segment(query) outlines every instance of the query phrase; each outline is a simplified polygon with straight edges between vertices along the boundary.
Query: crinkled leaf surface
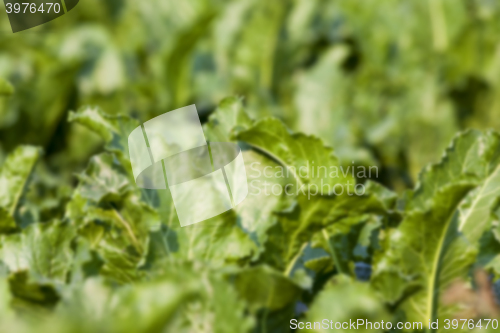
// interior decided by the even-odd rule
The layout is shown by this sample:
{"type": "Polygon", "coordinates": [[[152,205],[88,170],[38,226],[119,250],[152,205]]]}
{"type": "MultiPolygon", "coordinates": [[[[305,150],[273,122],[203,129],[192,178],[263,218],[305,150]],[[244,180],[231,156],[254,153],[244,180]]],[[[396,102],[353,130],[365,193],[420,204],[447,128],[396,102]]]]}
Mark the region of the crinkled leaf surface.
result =
{"type": "Polygon", "coordinates": [[[75,230],[70,224],[62,222],[50,222],[48,223],[36,223],[31,225],[18,234],[3,236],[2,242],[1,255],[2,260],[7,266],[11,272],[18,272],[27,270],[32,278],[41,282],[47,281],[52,282],[65,283],[66,276],[72,263],[72,251],[70,247],[71,242],[75,236],[75,230]]]}
{"type": "Polygon", "coordinates": [[[32,146],[21,146],[11,153],[0,168],[0,230],[3,232],[9,232],[16,229],[15,219],[15,214],[28,183],[30,176],[41,153],[40,149],[32,146]]]}
{"type": "Polygon", "coordinates": [[[140,192],[130,184],[125,172],[118,159],[112,154],[105,153],[95,157],[90,163],[86,171],[79,176],[80,183],[68,206],[66,215],[77,227],[81,235],[88,239],[93,249],[99,253],[105,263],[101,271],[120,281],[126,281],[137,278],[139,274],[137,268],[143,263],[147,251],[148,237],[150,228],[158,227],[160,220],[157,212],[145,202],[140,199],[140,192]]]}
{"type": "Polygon", "coordinates": [[[498,164],[498,134],[470,131],[459,135],[448,149],[441,162],[431,166],[422,173],[420,182],[407,205],[405,217],[400,226],[388,235],[386,253],[376,262],[373,283],[383,291],[389,300],[396,301],[405,288],[408,293],[400,305],[405,312],[409,320],[419,320],[426,323],[430,320],[452,318],[458,310],[454,305],[445,305],[440,301],[443,293],[455,279],[467,277],[467,273],[474,262],[479,248],[479,240],[484,231],[489,229],[490,214],[500,194],[500,168],[498,164]]]}
{"type": "Polygon", "coordinates": [[[114,116],[106,113],[96,107],[85,106],[75,112],[70,112],[68,120],[71,122],[77,122],[87,127],[101,136],[106,143],[106,148],[110,151],[120,153],[127,157],[128,157],[128,136],[139,124],[137,121],[129,117],[120,115],[114,116]]]}

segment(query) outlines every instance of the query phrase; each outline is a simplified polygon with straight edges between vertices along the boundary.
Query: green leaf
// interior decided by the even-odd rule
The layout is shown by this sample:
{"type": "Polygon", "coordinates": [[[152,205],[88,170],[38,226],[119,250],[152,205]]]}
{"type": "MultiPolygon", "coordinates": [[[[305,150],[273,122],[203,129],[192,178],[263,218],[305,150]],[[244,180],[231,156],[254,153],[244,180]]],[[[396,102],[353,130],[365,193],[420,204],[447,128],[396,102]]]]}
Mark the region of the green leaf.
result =
{"type": "Polygon", "coordinates": [[[235,290],[219,275],[205,269],[194,269],[186,265],[175,265],[169,273],[155,277],[151,280],[119,287],[108,286],[101,278],[87,279],[82,286],[66,294],[53,315],[46,324],[52,331],[56,327],[58,332],[80,331],[89,332],[102,330],[116,332],[180,332],[196,329],[203,332],[229,333],[234,332],[248,332],[252,325],[252,320],[244,312],[244,303],[238,298],[235,290]]]}
{"type": "Polygon", "coordinates": [[[500,243],[495,237],[492,231],[487,230],[483,235],[480,240],[480,248],[477,260],[477,264],[483,267],[487,270],[493,272],[497,278],[500,276],[500,243]]]}
{"type": "Polygon", "coordinates": [[[75,236],[75,231],[73,227],[67,223],[63,222],[50,222],[46,223],[35,223],[29,226],[19,234],[3,236],[1,251],[1,259],[7,266],[11,272],[17,272],[28,271],[31,278],[40,283],[53,282],[61,284],[65,283],[68,271],[72,263],[72,251],[70,247],[71,242],[75,236]]]}
{"type": "Polygon", "coordinates": [[[321,140],[312,136],[308,136],[298,133],[292,135],[280,120],[272,118],[266,118],[255,123],[248,129],[236,132],[235,138],[247,143],[259,151],[269,156],[276,161],[295,177],[300,185],[306,184],[316,186],[316,188],[321,188],[326,185],[329,186],[325,194],[333,193],[335,185],[340,184],[347,186],[354,186],[354,181],[349,173],[341,169],[338,160],[333,154],[333,149],[325,147],[321,140]]]}
{"type": "Polygon", "coordinates": [[[12,295],[10,291],[8,281],[5,276],[1,276],[0,281],[0,318],[2,318],[2,322],[5,322],[13,317],[14,314],[11,307],[10,308],[10,304],[12,300],[12,295]]]}
{"type": "Polygon", "coordinates": [[[0,169],[0,221],[1,229],[6,229],[7,232],[14,228],[13,219],[21,199],[23,196],[31,174],[41,154],[40,149],[32,146],[20,146],[10,154],[0,169]]]}
{"type": "Polygon", "coordinates": [[[79,187],[81,196],[94,202],[99,203],[106,201],[120,201],[131,189],[128,178],[126,176],[123,168],[114,155],[108,154],[101,154],[92,158],[85,172],[77,175],[80,181],[80,185],[79,187]]]}
{"type": "Polygon", "coordinates": [[[257,1],[232,3],[225,7],[224,11],[216,23],[214,40],[216,44],[214,55],[217,61],[217,65],[221,67],[221,71],[227,74],[231,79],[231,85],[235,85],[246,92],[264,90],[264,92],[271,90],[274,84],[273,80],[275,71],[282,63],[275,58],[277,50],[281,43],[279,36],[282,31],[282,25],[286,19],[284,7],[277,3],[258,0],[257,1]]]}
{"type": "Polygon", "coordinates": [[[271,262],[276,266],[284,270],[287,275],[291,273],[296,262],[301,255],[306,245],[312,238],[314,234],[321,231],[323,227],[329,223],[328,216],[332,207],[335,203],[337,197],[317,196],[309,198],[306,196],[301,195],[296,202],[288,209],[278,213],[279,219],[279,223],[269,231],[269,239],[266,245],[266,255],[271,262]]]}
{"type": "Polygon", "coordinates": [[[335,147],[340,158],[345,161],[364,159],[369,161],[369,156],[366,150],[358,146],[354,122],[347,122],[351,110],[348,109],[346,101],[349,97],[349,77],[345,76],[342,66],[349,54],[349,50],[345,45],[336,44],[320,55],[317,62],[301,76],[297,80],[297,90],[292,99],[297,110],[296,124],[295,128],[305,133],[316,135],[329,145],[335,147]]]}
{"type": "Polygon", "coordinates": [[[359,261],[368,260],[372,257],[368,254],[378,245],[376,243],[372,245],[372,232],[379,229],[382,225],[381,216],[366,214],[361,214],[358,216],[346,217],[331,225],[325,228],[323,232],[315,234],[313,240],[313,246],[323,248],[330,254],[337,269],[340,272],[354,276],[354,262],[359,261]]]}
{"type": "Polygon", "coordinates": [[[480,131],[470,130],[456,136],[453,142],[446,151],[445,155],[440,163],[429,165],[421,174],[408,209],[426,209],[427,205],[432,204],[433,195],[444,186],[460,182],[478,182],[489,176],[494,170],[498,163],[498,157],[495,156],[498,148],[498,135],[494,132],[489,132],[483,135],[480,131]]]}
{"type": "Polygon", "coordinates": [[[353,252],[361,232],[361,228],[355,229],[353,225],[367,221],[370,214],[374,216],[387,217],[392,214],[391,209],[394,204],[394,196],[388,198],[386,191],[381,191],[379,186],[371,182],[367,182],[364,195],[345,194],[337,196],[317,196],[299,195],[296,202],[289,209],[278,212],[279,224],[270,231],[270,239],[267,245],[269,252],[274,253],[274,257],[279,253],[280,266],[286,265],[286,272],[291,272],[306,243],[313,241],[316,247],[321,247],[329,253],[336,267],[339,272],[348,273],[347,263],[354,258],[353,252]],[[353,229],[350,237],[355,239],[348,242],[340,242],[339,236],[351,233],[351,228],[353,229]]]}
{"type": "MultiPolygon", "coordinates": [[[[371,199],[364,198],[360,201],[346,196],[338,200],[333,197],[309,195],[308,190],[314,187],[306,187],[303,182],[316,187],[328,186],[332,192],[334,186],[346,180],[350,191],[354,185],[351,173],[340,168],[330,148],[325,148],[320,140],[299,134],[290,134],[279,120],[269,118],[251,125],[237,99],[228,99],[219,106],[205,130],[213,136],[223,140],[230,139],[220,134],[220,128],[224,128],[224,132],[235,132],[235,138],[251,145],[256,150],[243,150],[251,192],[248,198],[235,209],[246,231],[252,233],[259,244],[266,244],[266,261],[285,270],[286,274],[291,273],[296,262],[301,253],[300,248],[317,232],[327,224],[340,219],[355,207],[359,208],[354,214],[369,208],[371,199]],[[289,213],[282,214],[283,218],[279,225],[272,227],[277,221],[270,218],[274,216],[273,211],[281,211],[298,194],[299,199],[289,213]],[[297,192],[290,196],[283,195],[283,190],[288,184],[298,187],[290,192],[297,192]],[[274,196],[265,186],[273,188],[276,186],[282,190],[279,196],[274,196]],[[267,220],[260,221],[262,215],[269,216],[267,220]],[[262,203],[262,197],[266,198],[264,207],[262,203]],[[266,233],[271,226],[271,231],[266,233]]],[[[376,199],[380,208],[378,212],[384,212],[389,208],[383,207],[382,199],[376,199]]],[[[394,202],[393,194],[390,200],[394,202]]]]}
{"type": "Polygon", "coordinates": [[[123,168],[120,162],[112,154],[104,153],[93,158],[84,173],[79,176],[80,182],[67,208],[66,217],[73,221],[78,228],[80,235],[88,240],[92,250],[96,251],[105,263],[101,268],[101,273],[118,281],[123,282],[137,279],[142,273],[137,270],[144,262],[147,251],[149,238],[149,231],[159,227],[160,219],[158,212],[141,199],[139,190],[131,186],[123,168]]]}
{"type": "Polygon", "coordinates": [[[78,226],[78,233],[90,243],[90,249],[96,252],[104,263],[99,269],[99,273],[121,283],[137,280],[143,274],[137,269],[144,263],[149,239],[148,235],[150,224],[159,223],[159,219],[156,212],[152,211],[147,206],[137,202],[137,197],[130,195],[124,198],[123,206],[119,208],[109,208],[103,209],[91,205],[86,207],[79,207],[76,199],[70,203],[72,211],[70,217],[78,226]]]}
{"type": "Polygon", "coordinates": [[[485,230],[489,230],[490,214],[500,194],[500,166],[498,162],[499,138],[496,133],[489,132],[484,134],[470,130],[457,137],[447,151],[440,163],[429,167],[422,173],[420,182],[407,205],[406,215],[400,226],[388,235],[385,253],[378,258],[375,266],[373,282],[384,294],[389,301],[394,302],[400,298],[404,289],[408,293],[399,306],[406,314],[409,321],[420,321],[427,323],[431,320],[452,318],[457,310],[455,305],[444,306],[441,302],[441,297],[454,280],[459,278],[466,279],[468,271],[474,262],[479,248],[480,237],[485,230]],[[388,285],[389,280],[393,281],[392,286],[388,285]]]}
{"type": "Polygon", "coordinates": [[[149,263],[161,271],[170,260],[193,261],[199,261],[208,263],[214,267],[219,267],[233,263],[249,261],[257,251],[257,246],[247,233],[238,225],[235,211],[229,211],[198,224],[181,227],[171,198],[166,190],[161,190],[160,194],[162,198],[161,204],[169,208],[160,211],[163,223],[160,229],[152,231],[148,259],[149,263]]]}
{"type": "Polygon", "coordinates": [[[68,121],[78,123],[85,126],[96,133],[105,141],[107,151],[119,153],[128,158],[128,136],[139,124],[137,121],[127,116],[119,115],[110,115],[102,111],[99,107],[95,107],[86,106],[79,109],[78,111],[69,113],[68,121]]]}
{"type": "MultiPolygon", "coordinates": [[[[267,237],[267,231],[277,220],[274,211],[279,210],[288,205],[289,198],[281,194],[269,190],[275,187],[283,189],[288,183],[294,183],[292,176],[288,176],[284,172],[282,176],[275,177],[275,171],[283,170],[283,167],[274,160],[243,143],[239,142],[245,164],[249,193],[246,199],[234,209],[238,223],[258,247],[253,256],[258,256],[263,250],[267,237]]],[[[223,100],[215,111],[210,117],[204,128],[204,132],[209,141],[233,141],[237,132],[252,127],[252,121],[243,108],[241,99],[236,97],[230,97],[223,100]]]]}
{"type": "Polygon", "coordinates": [[[220,102],[216,110],[210,115],[208,123],[204,127],[204,133],[208,141],[215,142],[226,142],[231,141],[233,131],[241,129],[245,129],[250,126],[251,126],[252,122],[250,118],[244,110],[243,107],[241,98],[235,97],[227,97],[220,102]]]}
{"type": "Polygon", "coordinates": [[[491,218],[492,222],[492,226],[490,230],[486,230],[481,237],[479,241],[480,245],[479,253],[477,260],[477,264],[489,271],[494,273],[496,278],[500,278],[500,226],[499,222],[500,212],[498,202],[496,206],[492,211],[492,215],[491,218]]]}
{"type": "MultiPolygon", "coordinates": [[[[266,242],[268,260],[283,269],[288,265],[287,273],[293,267],[296,255],[303,244],[317,229],[323,219],[330,211],[330,203],[334,199],[317,195],[320,191],[327,195],[337,190],[336,185],[345,190],[354,186],[354,181],[348,172],[344,174],[331,148],[326,148],[319,139],[301,134],[291,134],[279,119],[267,118],[256,122],[250,127],[236,130],[235,138],[248,144],[263,157],[250,163],[251,172],[247,171],[250,187],[250,196],[238,211],[244,211],[246,207],[248,212],[254,211],[256,216],[260,216],[261,198],[264,196],[274,201],[268,201],[268,214],[282,210],[297,196],[299,200],[295,210],[301,214],[288,219],[273,227],[268,234],[274,239],[268,240],[268,236],[262,236],[262,232],[267,230],[276,222],[269,220],[263,224],[255,223],[256,227],[251,226],[251,222],[245,222],[248,230],[257,232],[258,239],[261,244],[266,242]],[[275,188],[279,188],[278,197],[272,195],[275,188]],[[309,196],[312,190],[316,191],[314,197],[309,196]],[[271,253],[278,250],[281,255],[271,253]],[[286,189],[291,195],[286,194],[286,189]],[[316,223],[316,229],[312,226],[316,223]]],[[[244,154],[245,162],[249,159],[248,154],[244,154]]]]}

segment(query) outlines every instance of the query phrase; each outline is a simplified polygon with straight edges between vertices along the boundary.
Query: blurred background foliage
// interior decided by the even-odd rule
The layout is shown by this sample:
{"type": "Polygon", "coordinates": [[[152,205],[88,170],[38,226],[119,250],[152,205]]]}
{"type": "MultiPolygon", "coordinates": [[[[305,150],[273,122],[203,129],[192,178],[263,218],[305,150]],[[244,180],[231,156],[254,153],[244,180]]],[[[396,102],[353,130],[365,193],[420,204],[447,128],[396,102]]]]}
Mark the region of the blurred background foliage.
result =
{"type": "Polygon", "coordinates": [[[498,39],[500,6],[495,0],[383,1],[265,1],[261,0],[223,1],[103,1],[85,0],[76,10],[53,22],[15,35],[9,32],[8,20],[2,15],[0,53],[0,76],[8,80],[17,90],[13,97],[1,99],[0,120],[2,152],[10,152],[17,144],[28,143],[44,147],[46,160],[59,179],[70,180],[72,172],[86,163],[88,157],[100,149],[102,142],[80,126],[66,122],[68,112],[86,104],[98,105],[110,114],[126,114],[143,121],[169,110],[195,103],[205,119],[224,96],[241,95],[250,114],[257,117],[272,115],[282,118],[290,128],[318,136],[335,149],[343,163],[374,164],[381,166],[381,181],[397,191],[412,186],[420,169],[429,162],[437,159],[457,130],[467,128],[498,128],[500,60],[498,39]]]}
{"type": "MultiPolygon", "coordinates": [[[[342,165],[378,165],[378,182],[399,194],[415,186],[419,172],[429,163],[438,161],[458,130],[500,128],[500,3],[495,0],[239,0],[235,1],[203,0],[82,0],[75,9],[53,22],[12,35],[6,15],[0,13],[0,164],[20,145],[36,145],[42,150],[15,152],[29,156],[41,155],[14,221],[1,226],[9,233],[32,223],[68,218],[84,225],[97,216],[103,221],[120,219],[82,204],[84,199],[102,204],[102,198],[85,197],[85,179],[97,179],[119,163],[110,155],[99,155],[89,163],[89,158],[103,151],[110,141],[80,121],[67,122],[70,112],[94,104],[109,115],[126,115],[142,123],[164,112],[195,103],[204,124],[225,96],[240,96],[249,117],[256,119],[273,116],[282,120],[291,130],[315,135],[334,150],[342,165]]],[[[158,288],[170,296],[161,304],[152,304],[173,317],[178,305],[189,301],[191,331],[208,332],[285,331],[278,309],[301,315],[301,302],[295,303],[300,278],[297,274],[294,284],[260,266],[244,268],[250,272],[230,272],[240,288],[263,288],[249,301],[256,318],[249,318],[232,290],[212,270],[181,264],[157,285],[150,281],[138,289],[124,288],[111,300],[109,286],[98,280],[86,280],[81,288],[59,289],[65,278],[49,273],[59,295],[38,285],[28,284],[21,273],[10,277],[10,286],[22,285],[15,295],[22,307],[29,293],[29,302],[52,306],[64,293],[73,295],[72,309],[59,309],[61,316],[84,322],[85,315],[96,319],[80,330],[110,327],[132,314],[140,314],[135,327],[127,320],[113,329],[157,332],[167,319],[154,317],[157,313],[143,308],[122,310],[112,307],[119,301],[140,304],[159,301],[153,297],[158,288]],[[109,318],[100,318],[91,299],[85,297],[86,289],[103,298],[109,318]],[[280,287],[279,293],[291,295],[288,300],[268,298],[269,285],[280,287]],[[204,327],[206,311],[215,317],[216,326],[204,327]],[[199,286],[197,270],[202,270],[206,289],[199,286]],[[214,289],[225,301],[212,303],[214,289]],[[229,313],[232,326],[222,325],[229,313]]],[[[76,277],[97,268],[120,283],[142,276],[135,268],[145,264],[141,251],[171,236],[162,226],[147,239],[137,239],[124,267],[114,274],[113,248],[120,240],[111,235],[99,261],[93,251],[78,253],[73,261],[88,264],[63,268],[76,277]]],[[[359,293],[360,303],[375,296],[361,288],[342,288],[347,281],[329,283],[309,315],[314,320],[327,315],[322,304],[330,298],[359,293]]],[[[158,219],[135,197],[143,195],[117,187],[116,192],[128,196],[118,209],[142,221],[158,219]]],[[[41,231],[31,226],[22,243],[43,234],[49,245],[69,249],[55,232],[41,231]]],[[[330,272],[310,286],[315,294],[331,275],[331,267],[321,259],[323,252],[308,264],[330,272]]],[[[263,262],[284,270],[288,264],[266,252],[263,262]]],[[[371,311],[383,319],[387,311],[374,301],[372,309],[355,309],[351,311],[371,311]]],[[[64,331],[76,329],[69,320],[46,324],[64,331]]],[[[90,242],[101,232],[92,226],[82,231],[90,242]]],[[[236,263],[255,249],[238,248],[243,255],[228,259],[236,263]]],[[[267,239],[266,233],[274,228],[267,226],[265,230],[256,230],[252,237],[267,239]]],[[[114,120],[108,129],[129,128],[120,120],[114,120]]],[[[383,223],[371,216],[363,221],[379,226],[383,223]]],[[[0,310],[7,308],[9,296],[1,297],[0,310]]],[[[185,327],[175,316],[169,327],[185,327]]],[[[348,230],[360,220],[342,221],[348,230]]],[[[347,242],[348,232],[329,230],[340,235],[347,242]]],[[[0,295],[8,295],[6,285],[0,284],[0,295]]],[[[137,237],[148,232],[137,226],[137,237]]],[[[59,230],[55,221],[45,228],[59,230]]],[[[212,259],[219,258],[220,249],[215,249],[212,259]]],[[[242,236],[237,232],[229,235],[234,240],[242,236]]],[[[396,218],[384,216],[387,225],[396,218]]],[[[147,262],[157,254],[151,250],[147,262]]]]}

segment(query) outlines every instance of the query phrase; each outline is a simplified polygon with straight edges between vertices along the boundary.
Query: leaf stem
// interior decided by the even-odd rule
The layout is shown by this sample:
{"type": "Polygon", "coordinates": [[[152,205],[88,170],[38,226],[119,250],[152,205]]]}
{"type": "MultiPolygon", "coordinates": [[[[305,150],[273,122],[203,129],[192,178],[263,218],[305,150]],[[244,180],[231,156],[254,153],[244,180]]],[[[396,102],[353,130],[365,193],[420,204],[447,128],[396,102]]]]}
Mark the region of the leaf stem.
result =
{"type": "Polygon", "coordinates": [[[134,234],[132,229],[129,224],[115,208],[113,208],[114,213],[118,220],[124,227],[126,229],[129,236],[134,246],[139,253],[142,253],[142,247],[134,234]]]}
{"type": "Polygon", "coordinates": [[[284,273],[285,276],[289,277],[297,261],[302,254],[308,243],[309,242],[305,242],[301,247],[299,251],[294,257],[287,267],[284,273]]]}
{"type": "Polygon", "coordinates": [[[344,274],[346,273],[342,266],[341,267],[340,261],[337,254],[332,245],[330,241],[330,237],[327,230],[323,228],[322,233],[328,245],[329,250],[332,257],[332,259],[339,273],[344,274]]]}
{"type": "Polygon", "coordinates": [[[247,142],[251,147],[260,152],[268,156],[272,159],[273,159],[279,164],[286,168],[288,172],[289,172],[293,175],[297,182],[300,187],[301,187],[305,184],[293,168],[292,168],[284,161],[274,154],[268,151],[257,146],[247,142]]]}

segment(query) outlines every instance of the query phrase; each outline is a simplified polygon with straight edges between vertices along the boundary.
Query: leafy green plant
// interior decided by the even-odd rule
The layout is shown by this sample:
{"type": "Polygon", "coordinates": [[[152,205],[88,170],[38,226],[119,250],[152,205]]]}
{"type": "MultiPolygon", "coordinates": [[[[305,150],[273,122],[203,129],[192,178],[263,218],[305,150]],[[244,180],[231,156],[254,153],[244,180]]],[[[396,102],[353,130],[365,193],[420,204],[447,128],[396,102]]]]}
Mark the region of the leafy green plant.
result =
{"type": "Polygon", "coordinates": [[[68,15],[26,33],[2,34],[9,22],[0,20],[0,332],[290,332],[290,319],[302,323],[326,320],[419,321],[426,331],[444,332],[443,321],[461,316],[476,320],[499,316],[489,285],[500,277],[500,194],[499,73],[500,69],[498,36],[500,8],[496,2],[484,0],[382,1],[265,0],[110,1],[84,0],[68,15]],[[139,124],[162,113],[196,103],[208,142],[237,142],[242,149],[250,190],[254,194],[230,211],[197,225],[181,228],[169,190],[142,190],[135,185],[128,156],[127,137],[139,124]],[[341,171],[334,177],[316,171],[320,168],[374,167],[377,171],[371,178],[341,171]],[[292,195],[271,191],[293,183],[292,195]],[[476,270],[488,272],[486,282],[477,283],[476,270]],[[429,321],[441,320],[439,329],[426,328],[429,321]],[[350,195],[358,184],[366,190],[361,195],[350,195]],[[330,190],[310,195],[325,184],[330,190]],[[338,185],[346,190],[341,194],[333,191],[338,185]]]}
{"type": "MultiPolygon", "coordinates": [[[[181,228],[168,190],[145,190],[135,186],[127,156],[126,131],[137,124],[123,116],[110,116],[97,109],[85,107],[69,116],[70,121],[82,124],[103,138],[107,152],[92,157],[85,171],[77,175],[78,184],[67,204],[64,216],[52,221],[23,224],[21,216],[31,171],[40,153],[36,148],[24,147],[9,155],[0,174],[9,189],[3,196],[2,243],[0,254],[10,307],[25,314],[11,318],[2,325],[24,325],[28,331],[31,325],[17,321],[24,316],[43,316],[49,324],[64,332],[83,320],[87,323],[78,329],[85,332],[99,326],[117,332],[189,329],[219,332],[250,331],[289,331],[291,318],[303,318],[296,310],[297,303],[310,307],[305,320],[315,320],[326,314],[321,311],[342,298],[350,302],[342,319],[357,318],[364,312],[367,317],[394,321],[401,316],[413,322],[452,318],[455,310],[442,304],[441,297],[456,278],[466,279],[475,262],[483,238],[495,225],[492,218],[498,198],[498,177],[499,136],[494,132],[469,131],[457,136],[440,163],[425,169],[415,190],[404,194],[396,205],[396,194],[370,181],[363,195],[324,193],[312,197],[299,193],[290,196],[273,194],[250,197],[233,210],[197,225],[181,228]],[[373,263],[373,276],[370,284],[356,281],[355,262],[373,263]],[[98,313],[85,315],[92,307],[92,297],[102,298],[98,313]],[[323,285],[333,274],[337,277],[331,288],[323,285]],[[369,295],[372,306],[355,300],[369,295]]],[[[238,98],[228,98],[223,101],[204,126],[209,140],[225,139],[247,144],[243,154],[248,171],[256,160],[261,168],[298,166],[308,161],[330,166],[338,165],[335,156],[317,138],[289,132],[278,119],[269,118],[255,122],[246,114],[238,98]]],[[[308,172],[289,176],[310,188],[319,179],[308,172]]],[[[333,181],[344,184],[355,179],[344,176],[333,181]]],[[[275,175],[276,184],[285,181],[275,175]]]]}

